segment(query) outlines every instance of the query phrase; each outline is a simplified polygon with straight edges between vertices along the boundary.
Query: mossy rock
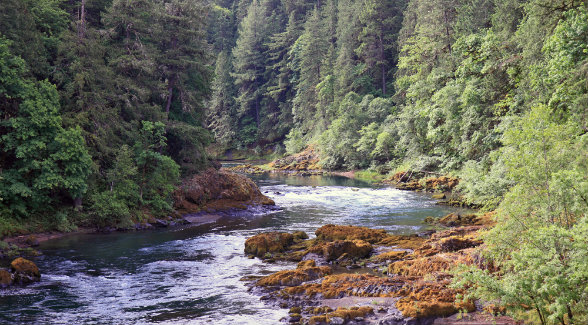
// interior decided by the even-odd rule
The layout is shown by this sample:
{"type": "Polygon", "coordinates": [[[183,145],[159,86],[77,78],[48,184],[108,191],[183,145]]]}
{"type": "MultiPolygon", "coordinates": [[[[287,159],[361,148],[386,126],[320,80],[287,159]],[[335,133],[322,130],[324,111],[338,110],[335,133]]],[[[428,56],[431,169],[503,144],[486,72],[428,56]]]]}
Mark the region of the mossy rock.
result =
{"type": "Polygon", "coordinates": [[[373,249],[372,245],[368,242],[361,240],[338,240],[331,242],[321,243],[309,249],[310,252],[322,255],[327,261],[331,261],[336,260],[345,254],[349,258],[354,259],[365,258],[369,256],[373,249]]]}
{"type": "Polygon", "coordinates": [[[14,281],[23,284],[39,281],[41,276],[40,272],[37,266],[32,261],[19,257],[11,262],[10,267],[14,274],[14,281]]]}
{"type": "Polygon", "coordinates": [[[315,231],[318,240],[323,241],[350,240],[362,240],[372,244],[376,243],[387,237],[388,235],[384,229],[373,229],[365,227],[354,226],[334,225],[330,224],[321,227],[315,231]]]}
{"type": "Polygon", "coordinates": [[[295,231],[295,232],[291,234],[293,235],[295,240],[305,240],[309,238],[308,234],[306,232],[302,231],[295,231]]]}
{"type": "Polygon", "coordinates": [[[266,254],[279,253],[286,251],[289,246],[293,244],[294,240],[294,235],[287,233],[272,232],[266,233],[259,234],[247,239],[245,243],[245,253],[248,254],[254,255],[258,257],[265,257],[266,254]]]}
{"type": "Polygon", "coordinates": [[[262,286],[287,286],[291,287],[300,285],[304,282],[315,280],[325,276],[332,272],[331,268],[327,266],[320,267],[312,267],[301,269],[280,271],[259,280],[255,285],[262,286]]]}
{"type": "Polygon", "coordinates": [[[11,273],[6,270],[0,270],[0,288],[4,288],[10,286],[13,282],[13,278],[11,273]]]}

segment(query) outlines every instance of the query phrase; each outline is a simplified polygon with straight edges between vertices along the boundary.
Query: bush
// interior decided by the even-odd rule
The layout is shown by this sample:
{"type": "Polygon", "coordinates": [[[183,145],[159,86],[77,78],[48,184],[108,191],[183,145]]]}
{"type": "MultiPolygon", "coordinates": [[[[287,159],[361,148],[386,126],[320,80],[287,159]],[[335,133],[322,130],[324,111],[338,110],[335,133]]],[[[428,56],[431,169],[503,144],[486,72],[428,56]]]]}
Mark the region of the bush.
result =
{"type": "Polygon", "coordinates": [[[306,147],[306,143],[303,136],[302,131],[296,128],[292,128],[286,137],[286,140],[284,141],[286,152],[289,154],[294,154],[302,151],[306,147]]]}

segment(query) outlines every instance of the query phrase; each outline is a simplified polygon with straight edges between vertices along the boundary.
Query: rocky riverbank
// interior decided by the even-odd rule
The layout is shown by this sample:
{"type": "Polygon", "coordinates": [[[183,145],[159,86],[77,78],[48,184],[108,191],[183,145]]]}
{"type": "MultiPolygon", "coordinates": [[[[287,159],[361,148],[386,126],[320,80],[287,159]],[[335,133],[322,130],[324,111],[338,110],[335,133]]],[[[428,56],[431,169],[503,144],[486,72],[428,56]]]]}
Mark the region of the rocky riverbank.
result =
{"type": "Polygon", "coordinates": [[[479,238],[479,233],[491,225],[491,215],[466,216],[451,215],[435,221],[442,225],[453,219],[453,227],[412,236],[389,235],[383,230],[352,226],[326,225],[315,231],[316,238],[311,239],[304,233],[262,233],[248,239],[245,244],[245,253],[252,258],[260,258],[269,263],[281,260],[298,261],[296,269],[280,271],[267,276],[243,278],[251,286],[250,291],[269,304],[290,309],[290,316],[283,321],[294,324],[436,324],[450,317],[457,321],[455,314],[469,315],[463,319],[474,319],[480,324],[515,324],[507,317],[494,317],[492,306],[479,301],[463,301],[459,299],[462,291],[450,287],[452,276],[451,269],[458,264],[477,265],[490,271],[495,271],[493,266],[482,257],[481,250],[483,243],[479,238]]]}
{"type": "MultiPolygon", "coordinates": [[[[48,232],[28,234],[3,238],[0,242],[0,262],[7,263],[13,259],[18,260],[23,257],[32,258],[42,254],[34,249],[42,242],[73,234],[86,233],[119,231],[140,230],[190,224],[199,224],[213,222],[221,217],[228,215],[238,215],[244,211],[252,209],[256,211],[276,209],[273,200],[262,194],[256,184],[247,177],[228,171],[210,168],[184,181],[173,194],[175,212],[166,217],[160,218],[150,217],[147,221],[135,224],[131,229],[127,228],[103,227],[99,228],[87,226],[72,232],[48,232]]],[[[31,281],[23,281],[24,277],[20,276],[21,272],[11,264],[11,269],[0,270],[1,288],[17,283],[26,284],[31,281]],[[13,270],[12,274],[9,270],[13,270]]]]}

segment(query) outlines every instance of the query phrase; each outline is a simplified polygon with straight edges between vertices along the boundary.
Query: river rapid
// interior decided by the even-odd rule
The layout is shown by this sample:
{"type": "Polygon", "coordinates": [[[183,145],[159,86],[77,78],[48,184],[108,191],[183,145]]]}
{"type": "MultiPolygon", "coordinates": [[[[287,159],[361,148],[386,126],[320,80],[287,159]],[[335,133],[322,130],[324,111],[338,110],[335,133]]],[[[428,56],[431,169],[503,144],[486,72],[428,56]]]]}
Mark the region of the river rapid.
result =
{"type": "Polygon", "coordinates": [[[453,208],[439,206],[426,194],[401,191],[387,187],[375,187],[359,181],[341,177],[319,176],[303,177],[270,174],[254,178],[262,192],[273,199],[282,210],[262,213],[253,211],[224,216],[212,223],[157,230],[125,233],[74,235],[43,243],[40,249],[44,255],[35,260],[42,273],[41,282],[23,288],[15,287],[0,291],[0,324],[278,324],[288,311],[265,305],[257,296],[250,294],[241,278],[245,276],[269,274],[282,269],[295,268],[295,263],[285,262],[269,264],[244,256],[243,249],[246,238],[264,231],[305,231],[312,237],[316,229],[326,224],[356,225],[384,229],[393,234],[411,234],[424,230],[423,219],[428,216],[442,216],[457,210],[453,208]]]}

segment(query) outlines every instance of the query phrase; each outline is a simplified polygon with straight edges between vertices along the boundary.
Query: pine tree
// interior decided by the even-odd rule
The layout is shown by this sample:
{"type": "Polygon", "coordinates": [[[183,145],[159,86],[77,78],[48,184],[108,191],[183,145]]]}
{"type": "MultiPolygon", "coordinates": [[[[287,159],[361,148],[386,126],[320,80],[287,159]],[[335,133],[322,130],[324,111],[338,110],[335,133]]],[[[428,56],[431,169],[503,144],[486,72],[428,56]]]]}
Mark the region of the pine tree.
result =
{"type": "Polygon", "coordinates": [[[251,144],[257,139],[262,101],[265,90],[263,86],[267,80],[264,80],[267,45],[269,35],[267,15],[265,9],[260,0],[253,0],[247,11],[247,15],[243,20],[240,27],[239,34],[235,48],[233,49],[234,63],[234,71],[235,85],[238,87],[239,95],[237,99],[239,106],[238,112],[240,121],[239,126],[241,131],[240,138],[242,144],[251,144]]]}
{"type": "Polygon", "coordinates": [[[234,81],[230,73],[232,70],[232,59],[230,54],[223,50],[218,56],[216,61],[215,76],[212,86],[213,93],[209,109],[207,113],[208,128],[214,132],[217,142],[227,147],[233,146],[236,140],[238,123],[236,109],[236,104],[234,99],[236,95],[234,87],[234,81]]]}
{"type": "Polygon", "coordinates": [[[299,63],[299,79],[296,88],[296,95],[293,105],[293,113],[295,120],[303,129],[306,132],[313,130],[318,126],[318,122],[322,122],[326,116],[317,116],[317,106],[318,101],[317,88],[323,74],[322,68],[326,57],[328,46],[328,41],[324,32],[325,28],[318,8],[315,8],[308,18],[304,26],[304,32],[297,41],[299,49],[299,51],[294,53],[299,63]]]}

